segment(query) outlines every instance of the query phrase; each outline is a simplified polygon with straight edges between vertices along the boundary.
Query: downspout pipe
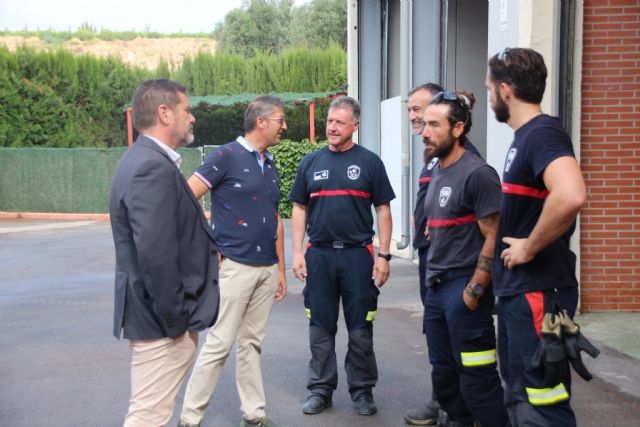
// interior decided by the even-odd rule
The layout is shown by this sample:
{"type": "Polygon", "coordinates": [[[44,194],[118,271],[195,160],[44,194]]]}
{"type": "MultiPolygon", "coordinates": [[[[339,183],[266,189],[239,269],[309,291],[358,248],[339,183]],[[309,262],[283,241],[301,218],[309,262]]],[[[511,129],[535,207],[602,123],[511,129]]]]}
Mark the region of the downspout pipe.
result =
{"type": "Polygon", "coordinates": [[[406,249],[410,242],[410,204],[411,198],[410,189],[410,139],[408,123],[408,113],[407,109],[408,99],[408,93],[410,89],[410,34],[411,30],[410,13],[410,4],[409,0],[401,0],[400,30],[400,70],[401,138],[401,239],[396,244],[397,250],[406,249]]]}

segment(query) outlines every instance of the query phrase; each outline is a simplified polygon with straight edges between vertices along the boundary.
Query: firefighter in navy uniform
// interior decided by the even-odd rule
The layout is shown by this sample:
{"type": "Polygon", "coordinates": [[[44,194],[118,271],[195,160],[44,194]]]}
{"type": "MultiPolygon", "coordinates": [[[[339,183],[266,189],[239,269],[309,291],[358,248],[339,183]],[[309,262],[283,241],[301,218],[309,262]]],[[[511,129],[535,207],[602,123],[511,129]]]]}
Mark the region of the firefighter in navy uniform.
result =
{"type": "MultiPolygon", "coordinates": [[[[419,289],[420,293],[420,299],[423,305],[427,288],[426,283],[427,255],[429,242],[424,233],[426,228],[427,220],[424,207],[424,202],[433,171],[438,162],[438,158],[433,156],[432,152],[425,147],[423,154],[424,164],[420,174],[414,212],[414,235],[413,246],[418,252],[419,289]]],[[[421,135],[425,127],[424,115],[425,110],[435,95],[445,90],[439,85],[434,83],[426,83],[413,88],[408,95],[408,118],[411,123],[412,132],[417,135],[421,135]]],[[[444,422],[446,418],[445,414],[440,414],[440,406],[435,398],[433,391],[431,398],[418,407],[409,409],[404,416],[405,423],[412,425],[434,425],[439,421],[444,422]]],[[[469,151],[480,158],[482,158],[476,147],[463,135],[465,150],[469,151]]],[[[473,94],[465,91],[458,94],[464,94],[471,110],[476,100],[473,94]]],[[[423,334],[426,328],[423,323],[423,334]]]]}
{"type": "Polygon", "coordinates": [[[338,377],[335,350],[335,336],[341,299],[348,332],[348,348],[345,363],[349,392],[357,414],[370,416],[378,411],[371,393],[378,377],[372,337],[374,319],[376,314],[379,289],[386,281],[389,275],[390,245],[392,223],[389,203],[395,196],[382,162],[378,156],[353,142],[352,136],[359,126],[360,107],[355,99],[341,96],[331,103],[327,118],[326,131],[329,145],[306,156],[301,162],[289,198],[294,202],[292,219],[293,259],[293,273],[299,280],[306,280],[304,302],[308,318],[311,359],[309,365],[307,387],[311,393],[302,407],[305,414],[317,414],[332,405],[332,392],[336,389],[338,377]],[[375,209],[378,227],[379,251],[375,256],[372,244],[373,230],[372,205],[375,209]],[[303,253],[305,230],[309,236],[307,251],[303,253]]]}
{"type": "Polygon", "coordinates": [[[442,92],[436,95],[426,110],[423,137],[426,146],[439,161],[433,173],[425,201],[425,206],[430,244],[427,259],[427,290],[424,320],[427,338],[429,359],[432,365],[432,381],[437,400],[450,417],[447,426],[473,426],[476,419],[484,427],[502,427],[508,425],[508,416],[503,404],[503,391],[497,370],[495,334],[492,314],[493,298],[491,287],[491,271],[501,194],[499,176],[485,161],[465,150],[463,137],[471,128],[471,114],[465,101],[452,92],[442,92]]]}
{"type": "MultiPolygon", "coordinates": [[[[575,268],[576,258],[569,246],[570,237],[574,230],[576,217],[586,200],[586,189],[580,168],[575,158],[570,138],[557,118],[542,113],[540,104],[545,91],[547,72],[542,55],[531,49],[507,48],[490,58],[486,81],[490,104],[498,121],[507,123],[515,132],[504,166],[499,226],[495,250],[494,289],[499,298],[498,323],[501,374],[505,381],[506,405],[514,426],[576,426],[576,419],[570,404],[570,384],[569,359],[553,356],[551,366],[534,366],[534,357],[540,344],[543,350],[551,336],[545,336],[545,313],[553,314],[558,309],[566,310],[570,318],[574,316],[579,296],[575,268]]],[[[572,340],[556,343],[569,350],[572,340]]],[[[580,357],[577,349],[571,361],[573,366],[580,357]]],[[[589,379],[581,369],[575,369],[584,379],[589,379]]]]}

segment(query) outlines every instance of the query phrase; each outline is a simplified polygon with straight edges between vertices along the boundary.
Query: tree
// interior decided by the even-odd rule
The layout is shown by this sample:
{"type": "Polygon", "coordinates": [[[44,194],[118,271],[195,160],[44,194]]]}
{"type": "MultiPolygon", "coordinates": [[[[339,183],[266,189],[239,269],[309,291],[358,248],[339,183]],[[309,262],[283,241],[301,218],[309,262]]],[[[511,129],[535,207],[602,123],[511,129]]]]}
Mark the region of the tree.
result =
{"type": "Polygon", "coordinates": [[[293,0],[245,0],[242,7],[230,11],[225,18],[224,23],[216,27],[214,34],[218,41],[220,49],[250,57],[256,56],[256,52],[262,52],[278,54],[286,48],[301,46],[312,48],[324,48],[333,42],[346,50],[347,25],[346,20],[347,0],[313,0],[297,7],[293,7],[293,0]]]}
{"type": "Polygon", "coordinates": [[[312,0],[308,5],[309,9],[308,13],[307,24],[305,28],[305,38],[309,47],[321,47],[333,42],[341,46],[346,50],[347,26],[347,2],[344,0],[312,0]]]}
{"type": "Polygon", "coordinates": [[[244,3],[242,8],[233,9],[225,16],[224,25],[216,28],[215,33],[217,35],[220,49],[250,57],[254,56],[259,51],[273,53],[278,53],[284,48],[288,46],[288,22],[291,18],[291,12],[294,0],[251,0],[244,3]]]}

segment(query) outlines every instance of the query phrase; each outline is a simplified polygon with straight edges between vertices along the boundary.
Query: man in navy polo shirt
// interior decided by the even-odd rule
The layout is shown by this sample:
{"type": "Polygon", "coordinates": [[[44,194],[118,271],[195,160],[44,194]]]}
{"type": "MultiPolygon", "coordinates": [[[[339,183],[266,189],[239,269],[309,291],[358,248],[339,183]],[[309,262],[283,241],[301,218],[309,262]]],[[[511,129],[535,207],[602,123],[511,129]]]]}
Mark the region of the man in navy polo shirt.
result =
{"type": "Polygon", "coordinates": [[[468,132],[471,125],[471,113],[465,100],[451,92],[441,92],[435,96],[425,112],[424,142],[433,155],[439,158],[439,163],[434,170],[425,201],[425,207],[430,244],[427,259],[427,278],[428,288],[425,303],[424,323],[427,337],[429,359],[432,365],[431,377],[437,400],[452,420],[448,425],[473,426],[476,419],[484,427],[503,427],[508,425],[508,416],[503,404],[503,391],[497,369],[496,344],[492,312],[494,300],[491,288],[491,269],[500,202],[500,181],[496,171],[479,158],[465,149],[463,136],[468,132]]]}
{"type": "MultiPolygon", "coordinates": [[[[575,158],[570,139],[558,119],[542,113],[540,104],[545,91],[547,72],[542,55],[532,49],[506,48],[490,58],[486,82],[490,104],[498,121],[507,123],[515,132],[504,166],[499,226],[494,259],[494,290],[500,301],[498,308],[498,322],[501,372],[506,384],[506,402],[513,425],[560,426],[576,426],[575,416],[570,406],[570,377],[555,379],[554,384],[545,384],[545,367],[534,368],[530,362],[540,340],[542,321],[545,312],[553,312],[555,304],[573,316],[578,302],[578,284],[575,274],[575,256],[568,246],[574,229],[576,217],[586,200],[586,190],[581,171],[575,158]]],[[[564,372],[568,372],[568,361],[564,360],[564,372]]]]}
{"type": "Polygon", "coordinates": [[[376,312],[379,289],[387,280],[389,273],[389,250],[392,226],[390,202],[395,197],[382,162],[377,155],[354,143],[352,136],[359,126],[360,106],[354,98],[340,97],[331,102],[326,123],[326,132],[329,145],[308,155],[301,161],[293,187],[289,197],[294,202],[292,220],[292,236],[294,252],[293,273],[299,280],[306,280],[304,302],[308,318],[311,359],[309,366],[307,387],[311,393],[303,407],[304,414],[316,414],[331,406],[333,392],[337,386],[337,370],[335,348],[339,303],[341,298],[348,332],[348,350],[345,361],[349,390],[356,412],[361,415],[371,415],[377,412],[372,393],[378,377],[372,338],[373,322],[376,312]],[[373,230],[372,204],[377,216],[379,247],[378,256],[374,256],[372,244],[373,230]],[[308,233],[310,242],[307,252],[303,254],[304,231],[308,233]]]}
{"type": "Polygon", "coordinates": [[[277,211],[280,198],[279,179],[273,159],[267,148],[278,144],[287,125],[284,118],[282,101],[272,96],[260,96],[250,103],[245,113],[244,124],[246,135],[211,152],[188,182],[196,197],[201,198],[207,191],[211,191],[211,225],[216,243],[220,249],[220,305],[218,322],[209,330],[206,341],[200,352],[186,389],[181,419],[182,426],[197,426],[201,421],[233,343],[237,339],[236,381],[243,414],[242,426],[279,426],[265,417],[265,397],[260,366],[261,345],[266,333],[267,322],[274,299],[278,301],[285,297],[287,287],[285,273],[284,247],[282,222],[277,211]]]}

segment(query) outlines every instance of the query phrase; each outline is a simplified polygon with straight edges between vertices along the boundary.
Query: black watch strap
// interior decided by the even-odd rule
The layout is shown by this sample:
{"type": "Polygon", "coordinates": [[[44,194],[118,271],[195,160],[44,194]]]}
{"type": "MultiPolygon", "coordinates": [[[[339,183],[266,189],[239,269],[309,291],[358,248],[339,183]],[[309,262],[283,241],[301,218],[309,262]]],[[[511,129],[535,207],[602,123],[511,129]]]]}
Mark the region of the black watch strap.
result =
{"type": "Polygon", "coordinates": [[[388,261],[390,261],[392,257],[392,255],[388,253],[389,254],[385,254],[378,252],[377,256],[382,258],[388,261]]]}

